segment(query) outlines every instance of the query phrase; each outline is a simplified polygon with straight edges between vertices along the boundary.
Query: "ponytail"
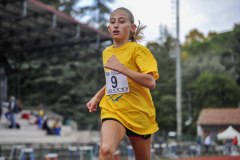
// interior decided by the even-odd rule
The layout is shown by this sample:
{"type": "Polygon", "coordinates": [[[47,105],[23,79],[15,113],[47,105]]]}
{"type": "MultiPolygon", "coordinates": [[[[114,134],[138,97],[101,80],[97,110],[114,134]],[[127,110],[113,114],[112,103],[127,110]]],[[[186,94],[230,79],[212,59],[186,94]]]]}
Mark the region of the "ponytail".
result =
{"type": "Polygon", "coordinates": [[[130,33],[130,35],[129,40],[133,42],[136,42],[142,40],[144,36],[143,31],[146,27],[146,25],[142,25],[138,19],[138,25],[135,31],[135,32],[130,33]]]}

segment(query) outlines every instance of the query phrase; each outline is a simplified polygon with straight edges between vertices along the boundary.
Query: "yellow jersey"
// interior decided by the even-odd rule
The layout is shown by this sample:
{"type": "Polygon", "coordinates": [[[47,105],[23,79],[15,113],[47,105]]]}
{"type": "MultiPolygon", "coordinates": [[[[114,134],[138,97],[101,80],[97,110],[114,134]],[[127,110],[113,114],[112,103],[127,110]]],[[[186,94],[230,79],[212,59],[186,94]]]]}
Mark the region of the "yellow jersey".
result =
{"type": "MultiPolygon", "coordinates": [[[[158,125],[156,121],[156,114],[155,109],[149,89],[137,83],[129,78],[122,75],[115,71],[110,70],[105,68],[106,86],[110,87],[105,89],[105,94],[99,104],[101,111],[101,119],[108,118],[113,118],[121,122],[125,127],[134,132],[141,135],[152,134],[158,130],[158,125]]],[[[130,69],[137,72],[144,73],[148,74],[148,73],[152,74],[155,80],[159,78],[157,63],[151,52],[145,47],[135,42],[128,42],[122,46],[118,48],[114,48],[113,45],[108,47],[104,50],[102,55],[103,59],[103,65],[105,65],[108,59],[113,55],[115,55],[121,64],[130,69]]]]}

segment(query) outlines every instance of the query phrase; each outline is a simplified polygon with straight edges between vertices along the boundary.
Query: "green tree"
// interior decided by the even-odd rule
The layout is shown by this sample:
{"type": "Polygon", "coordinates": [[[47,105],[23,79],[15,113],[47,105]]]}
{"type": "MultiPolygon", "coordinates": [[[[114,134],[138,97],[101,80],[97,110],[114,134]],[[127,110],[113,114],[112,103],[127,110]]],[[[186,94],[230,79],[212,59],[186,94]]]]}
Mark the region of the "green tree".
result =
{"type": "Polygon", "coordinates": [[[151,91],[152,93],[153,100],[156,108],[156,117],[160,128],[160,132],[165,132],[175,130],[176,126],[176,122],[175,120],[176,114],[176,110],[175,103],[176,105],[175,94],[175,60],[170,56],[170,52],[172,40],[169,36],[163,44],[154,43],[154,42],[148,44],[147,46],[151,51],[157,60],[159,73],[160,77],[157,81],[157,84],[155,89],[151,91]]]}
{"type": "Polygon", "coordinates": [[[194,42],[194,41],[201,42],[205,40],[204,34],[200,32],[196,29],[193,29],[193,31],[192,29],[186,37],[186,43],[188,44],[194,42]]]}
{"type": "Polygon", "coordinates": [[[200,113],[199,112],[202,108],[209,107],[235,107],[238,105],[240,96],[240,88],[232,78],[225,74],[216,73],[204,72],[195,80],[197,81],[192,82],[191,86],[191,90],[193,97],[193,104],[196,110],[196,113],[200,113]]]}
{"type": "Polygon", "coordinates": [[[38,0],[40,1],[57,9],[58,10],[62,11],[70,15],[74,12],[77,4],[79,0],[38,0]]]}
{"type": "MultiPolygon", "coordinates": [[[[188,91],[192,95],[192,99],[193,113],[193,121],[192,125],[184,128],[185,131],[191,133],[195,133],[196,129],[196,123],[199,113],[203,107],[237,107],[239,100],[239,64],[240,66],[239,59],[240,52],[239,47],[239,38],[240,34],[238,25],[236,25],[232,31],[221,33],[216,33],[210,34],[207,38],[202,41],[192,41],[189,43],[185,43],[182,48],[183,52],[187,53],[187,58],[182,63],[182,81],[183,91],[182,95],[183,99],[183,108],[187,106],[187,96],[184,92],[188,91]]],[[[183,111],[183,119],[186,119],[187,114],[183,111]]]]}
{"type": "Polygon", "coordinates": [[[114,3],[115,0],[93,0],[91,4],[86,6],[81,5],[81,2],[83,2],[83,0],[80,0],[79,5],[79,7],[75,10],[74,14],[83,18],[87,19],[88,24],[97,26],[100,30],[107,31],[106,25],[108,22],[109,15],[111,12],[111,8],[107,5],[114,3]]]}

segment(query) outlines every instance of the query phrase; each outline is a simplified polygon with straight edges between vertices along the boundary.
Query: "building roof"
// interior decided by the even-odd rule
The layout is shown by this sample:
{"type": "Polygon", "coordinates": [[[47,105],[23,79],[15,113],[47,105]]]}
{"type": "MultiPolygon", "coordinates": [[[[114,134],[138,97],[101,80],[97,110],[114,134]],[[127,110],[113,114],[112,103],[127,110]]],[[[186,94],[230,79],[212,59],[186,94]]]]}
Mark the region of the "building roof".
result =
{"type": "Polygon", "coordinates": [[[240,108],[205,108],[207,109],[203,109],[200,114],[197,123],[199,125],[240,125],[240,108]]]}
{"type": "Polygon", "coordinates": [[[28,52],[32,53],[33,51],[54,48],[58,49],[62,47],[72,47],[76,45],[85,45],[91,43],[96,43],[98,38],[100,42],[112,39],[109,34],[100,31],[76,20],[70,16],[64,13],[59,11],[52,7],[42,3],[36,0],[8,0],[6,1],[0,1],[0,32],[1,36],[0,43],[0,51],[13,53],[20,52],[28,52]]]}

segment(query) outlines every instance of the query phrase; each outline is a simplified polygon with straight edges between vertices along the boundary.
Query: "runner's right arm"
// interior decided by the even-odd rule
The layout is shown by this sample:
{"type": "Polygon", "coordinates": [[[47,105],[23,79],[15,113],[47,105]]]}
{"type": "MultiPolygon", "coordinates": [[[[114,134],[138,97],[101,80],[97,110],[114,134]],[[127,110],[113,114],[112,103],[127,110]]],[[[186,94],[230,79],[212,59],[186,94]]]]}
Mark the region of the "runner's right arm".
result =
{"type": "Polygon", "coordinates": [[[97,105],[100,101],[104,95],[105,93],[105,84],[94,96],[93,98],[92,96],[92,98],[86,105],[89,111],[89,112],[93,112],[97,110],[97,105]]]}

